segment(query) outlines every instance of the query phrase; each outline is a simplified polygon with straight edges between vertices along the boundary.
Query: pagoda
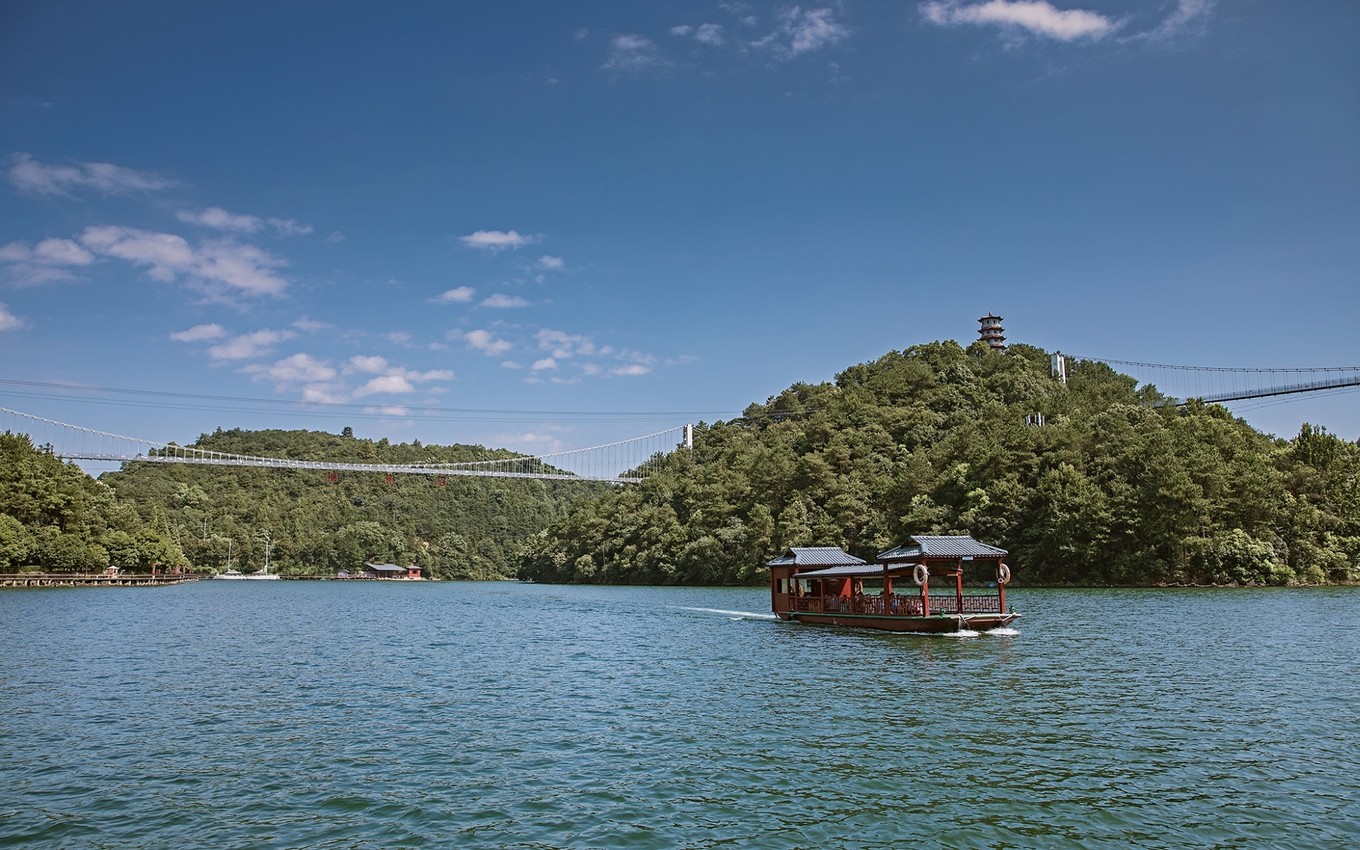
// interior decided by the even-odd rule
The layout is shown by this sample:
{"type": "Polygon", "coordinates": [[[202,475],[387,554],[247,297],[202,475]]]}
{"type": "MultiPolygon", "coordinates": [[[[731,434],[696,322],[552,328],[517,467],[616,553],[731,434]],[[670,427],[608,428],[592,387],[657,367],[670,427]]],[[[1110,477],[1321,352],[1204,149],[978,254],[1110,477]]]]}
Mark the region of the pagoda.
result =
{"type": "Polygon", "coordinates": [[[979,318],[980,325],[979,334],[981,339],[987,343],[993,350],[1002,351],[1006,349],[1004,330],[1002,325],[1003,317],[995,315],[989,312],[986,316],[979,318]]]}

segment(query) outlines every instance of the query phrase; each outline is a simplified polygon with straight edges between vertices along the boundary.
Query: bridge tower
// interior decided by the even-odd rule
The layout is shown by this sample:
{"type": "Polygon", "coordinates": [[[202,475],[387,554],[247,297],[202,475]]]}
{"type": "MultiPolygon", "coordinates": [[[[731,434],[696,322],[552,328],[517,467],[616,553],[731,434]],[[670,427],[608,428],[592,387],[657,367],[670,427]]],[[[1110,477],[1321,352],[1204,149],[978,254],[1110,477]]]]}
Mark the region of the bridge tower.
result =
{"type": "Polygon", "coordinates": [[[1002,325],[1003,317],[995,315],[990,312],[978,320],[981,326],[979,330],[980,338],[988,344],[992,350],[1005,351],[1006,347],[1004,332],[1002,325]]]}

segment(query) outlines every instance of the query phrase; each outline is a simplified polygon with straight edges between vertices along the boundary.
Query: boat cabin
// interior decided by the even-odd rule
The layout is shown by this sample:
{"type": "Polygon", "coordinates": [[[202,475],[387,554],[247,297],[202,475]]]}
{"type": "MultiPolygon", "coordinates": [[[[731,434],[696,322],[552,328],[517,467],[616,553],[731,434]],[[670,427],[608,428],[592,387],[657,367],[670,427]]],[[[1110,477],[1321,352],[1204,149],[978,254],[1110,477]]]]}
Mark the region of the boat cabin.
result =
{"type": "Polygon", "coordinates": [[[901,545],[880,554],[873,565],[835,547],[796,547],[770,562],[772,611],[782,619],[811,623],[851,626],[901,632],[950,632],[965,629],[988,629],[1006,625],[1020,615],[1006,610],[1005,587],[1011,573],[1003,561],[1007,551],[964,536],[917,535],[901,545]]]}

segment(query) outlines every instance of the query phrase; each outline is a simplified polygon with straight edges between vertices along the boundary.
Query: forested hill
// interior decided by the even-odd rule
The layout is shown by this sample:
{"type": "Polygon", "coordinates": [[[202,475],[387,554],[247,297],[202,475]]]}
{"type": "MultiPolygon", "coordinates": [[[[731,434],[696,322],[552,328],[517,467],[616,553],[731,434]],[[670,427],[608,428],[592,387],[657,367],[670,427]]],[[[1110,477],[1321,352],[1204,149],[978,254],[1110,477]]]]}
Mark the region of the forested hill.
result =
{"type": "Polygon", "coordinates": [[[1048,353],[1022,344],[1002,352],[937,341],[845,369],[832,383],[795,385],[734,421],[696,428],[695,448],[672,456],[662,472],[639,485],[578,502],[526,546],[518,561],[521,578],[548,581],[616,583],[757,583],[765,580],[764,562],[791,546],[833,544],[869,560],[912,534],[965,533],[1008,549],[1018,583],[1139,585],[1319,583],[1360,579],[1360,447],[1306,424],[1292,441],[1263,436],[1219,406],[1148,407],[1156,393],[1096,362],[1075,362],[1065,386],[1050,376],[1048,353]]]}
{"type": "MultiPolygon", "coordinates": [[[[100,481],[147,516],[162,515],[193,566],[217,572],[225,567],[230,548],[234,567],[248,572],[262,567],[266,538],[271,542],[270,569],[286,574],[332,574],[337,570],[357,570],[366,560],[421,565],[431,577],[483,579],[514,576],[513,554],[525,538],[562,513],[566,501],[598,492],[607,485],[515,479],[400,474],[354,473],[174,464],[127,464],[122,471],[102,475],[100,481]]],[[[247,455],[362,463],[443,463],[516,457],[513,452],[466,445],[445,446],[373,441],[314,430],[219,430],[196,440],[194,447],[247,455]]]]}
{"type": "Polygon", "coordinates": [[[163,513],[151,511],[142,516],[130,503],[117,499],[112,490],[73,464],[64,463],[47,451],[34,447],[27,436],[0,432],[0,572],[34,569],[50,572],[97,572],[113,564],[133,572],[150,572],[153,568],[172,569],[185,565],[185,555],[176,543],[163,513]]]}

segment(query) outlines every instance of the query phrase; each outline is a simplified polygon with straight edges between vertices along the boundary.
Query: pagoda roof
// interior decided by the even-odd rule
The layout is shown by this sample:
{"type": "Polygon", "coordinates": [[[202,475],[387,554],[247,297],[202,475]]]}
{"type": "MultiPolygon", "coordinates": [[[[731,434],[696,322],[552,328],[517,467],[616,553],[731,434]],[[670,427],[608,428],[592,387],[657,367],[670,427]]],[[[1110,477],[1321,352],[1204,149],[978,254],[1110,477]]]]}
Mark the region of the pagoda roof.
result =
{"type": "Polygon", "coordinates": [[[850,554],[838,547],[792,547],[784,555],[767,562],[767,566],[803,566],[822,567],[865,565],[865,561],[850,554]]]}
{"type": "Polygon", "coordinates": [[[916,535],[909,538],[907,542],[878,555],[878,561],[889,562],[935,558],[944,559],[1001,558],[1008,554],[1007,550],[982,543],[967,535],[916,535]]]}

